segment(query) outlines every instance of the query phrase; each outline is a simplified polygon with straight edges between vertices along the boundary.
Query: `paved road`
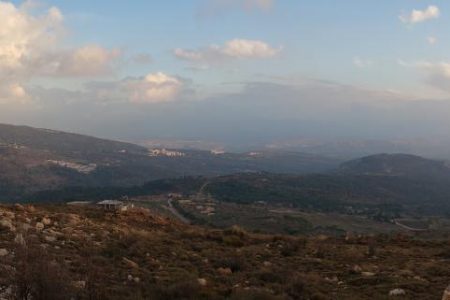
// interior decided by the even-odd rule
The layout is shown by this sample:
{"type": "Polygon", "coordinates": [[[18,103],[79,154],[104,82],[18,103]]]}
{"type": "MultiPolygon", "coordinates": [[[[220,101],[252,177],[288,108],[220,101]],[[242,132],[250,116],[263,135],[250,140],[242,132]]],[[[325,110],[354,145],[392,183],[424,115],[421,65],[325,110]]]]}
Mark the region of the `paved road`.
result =
{"type": "Polygon", "coordinates": [[[395,224],[405,229],[416,232],[425,232],[429,230],[427,229],[420,229],[411,227],[401,223],[398,221],[394,219],[395,224]]]}
{"type": "Polygon", "coordinates": [[[168,207],[172,214],[177,217],[180,221],[186,224],[191,224],[190,220],[189,220],[180,213],[173,205],[173,200],[169,198],[167,202],[168,203],[168,207]]]}

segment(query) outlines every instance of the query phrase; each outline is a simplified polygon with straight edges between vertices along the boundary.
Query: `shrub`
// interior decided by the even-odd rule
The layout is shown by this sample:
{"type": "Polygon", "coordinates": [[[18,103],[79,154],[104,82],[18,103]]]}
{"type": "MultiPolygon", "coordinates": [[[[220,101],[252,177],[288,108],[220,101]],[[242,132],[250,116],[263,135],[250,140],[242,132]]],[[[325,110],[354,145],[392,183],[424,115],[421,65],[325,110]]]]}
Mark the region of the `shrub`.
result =
{"type": "Polygon", "coordinates": [[[273,295],[267,291],[257,290],[239,290],[235,292],[234,292],[230,299],[233,300],[280,300],[283,298],[273,295]]]}
{"type": "Polygon", "coordinates": [[[238,256],[231,256],[229,257],[225,257],[221,259],[215,263],[216,268],[221,268],[219,267],[226,268],[230,268],[234,274],[234,272],[239,272],[244,270],[247,268],[247,264],[246,260],[242,257],[238,256]]]}
{"type": "Polygon", "coordinates": [[[18,246],[15,250],[14,266],[16,271],[14,275],[12,284],[14,288],[15,299],[26,300],[30,299],[39,300],[57,300],[70,299],[72,291],[70,276],[62,266],[50,258],[40,246],[32,244],[18,246]]]}

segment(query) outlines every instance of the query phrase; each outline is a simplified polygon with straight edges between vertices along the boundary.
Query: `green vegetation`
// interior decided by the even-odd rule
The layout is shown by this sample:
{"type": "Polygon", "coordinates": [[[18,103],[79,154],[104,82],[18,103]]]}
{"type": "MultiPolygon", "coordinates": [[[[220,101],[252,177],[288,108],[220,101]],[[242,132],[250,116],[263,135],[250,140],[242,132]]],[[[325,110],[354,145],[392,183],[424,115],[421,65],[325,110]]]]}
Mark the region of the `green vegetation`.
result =
{"type": "Polygon", "coordinates": [[[287,207],[299,208],[312,211],[333,212],[368,216],[373,219],[381,221],[389,221],[403,213],[413,214],[418,213],[423,215],[430,214],[445,214],[450,212],[450,204],[448,200],[450,196],[450,182],[435,182],[429,183],[422,180],[396,176],[331,174],[325,175],[308,175],[302,176],[260,173],[256,174],[243,174],[221,177],[211,181],[206,188],[206,192],[219,201],[247,204],[262,202],[287,207]]]}

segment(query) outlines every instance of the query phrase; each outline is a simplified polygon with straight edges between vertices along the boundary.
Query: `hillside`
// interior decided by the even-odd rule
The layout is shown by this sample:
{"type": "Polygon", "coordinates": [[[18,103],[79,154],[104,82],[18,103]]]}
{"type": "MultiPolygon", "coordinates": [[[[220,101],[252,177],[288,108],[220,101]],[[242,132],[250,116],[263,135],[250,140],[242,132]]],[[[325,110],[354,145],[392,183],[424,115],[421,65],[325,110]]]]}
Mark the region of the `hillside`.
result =
{"type": "Polygon", "coordinates": [[[15,206],[0,206],[1,221],[0,226],[0,298],[5,299],[151,299],[220,300],[266,299],[271,300],[316,299],[369,300],[386,299],[395,291],[400,291],[405,299],[439,300],[447,285],[450,274],[447,264],[450,247],[449,241],[419,241],[406,236],[387,237],[371,237],[365,236],[345,238],[275,236],[248,233],[237,227],[224,230],[215,230],[181,224],[173,220],[157,215],[146,209],[138,208],[122,213],[108,213],[94,207],[46,206],[15,206]]]}
{"type": "Polygon", "coordinates": [[[140,185],[153,180],[186,176],[214,176],[242,172],[265,171],[287,173],[301,173],[325,171],[337,166],[336,160],[300,153],[281,153],[271,152],[263,153],[223,154],[219,155],[204,151],[194,151],[151,149],[127,143],[113,141],[75,134],[21,126],[0,125],[0,201],[24,200],[27,196],[43,190],[50,190],[76,186],[81,187],[119,187],[140,185]]]}
{"type": "Polygon", "coordinates": [[[379,154],[365,157],[347,162],[342,164],[339,169],[339,172],[347,174],[362,175],[398,176],[435,180],[439,180],[450,179],[450,167],[447,162],[427,159],[422,157],[404,154],[379,154]]]}
{"type": "Polygon", "coordinates": [[[222,201],[248,204],[259,202],[265,202],[304,209],[323,211],[327,212],[334,211],[345,213],[366,215],[384,220],[388,220],[402,213],[423,215],[428,214],[448,215],[450,210],[450,170],[446,162],[436,161],[410,155],[399,154],[391,155],[383,154],[363,158],[344,163],[334,172],[312,175],[288,175],[263,173],[255,174],[239,174],[217,178],[210,181],[206,190],[215,198],[222,201]]]}

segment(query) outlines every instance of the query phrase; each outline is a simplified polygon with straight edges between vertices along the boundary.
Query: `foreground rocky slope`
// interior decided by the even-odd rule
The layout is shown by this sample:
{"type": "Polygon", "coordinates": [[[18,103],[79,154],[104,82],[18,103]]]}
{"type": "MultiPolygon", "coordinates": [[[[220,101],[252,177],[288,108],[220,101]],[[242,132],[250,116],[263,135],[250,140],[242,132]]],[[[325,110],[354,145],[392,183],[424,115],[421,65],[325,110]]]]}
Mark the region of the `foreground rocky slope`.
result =
{"type": "Polygon", "coordinates": [[[250,234],[236,227],[222,231],[180,224],[175,221],[158,216],[145,209],[135,209],[120,214],[108,213],[93,207],[45,206],[25,206],[18,205],[0,207],[0,299],[249,299],[440,299],[449,282],[450,243],[446,241],[422,241],[403,236],[353,237],[338,239],[324,237],[293,237],[250,234]]]}

